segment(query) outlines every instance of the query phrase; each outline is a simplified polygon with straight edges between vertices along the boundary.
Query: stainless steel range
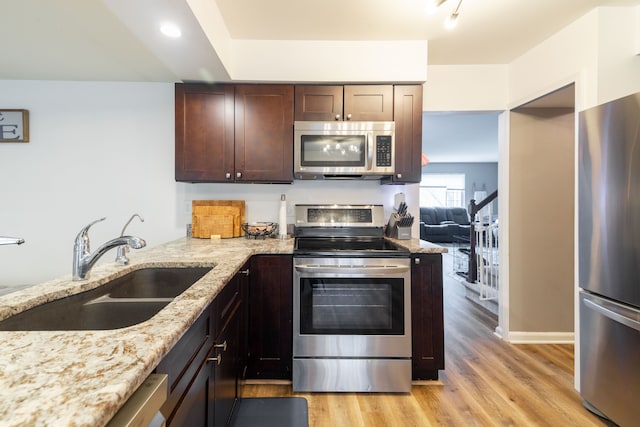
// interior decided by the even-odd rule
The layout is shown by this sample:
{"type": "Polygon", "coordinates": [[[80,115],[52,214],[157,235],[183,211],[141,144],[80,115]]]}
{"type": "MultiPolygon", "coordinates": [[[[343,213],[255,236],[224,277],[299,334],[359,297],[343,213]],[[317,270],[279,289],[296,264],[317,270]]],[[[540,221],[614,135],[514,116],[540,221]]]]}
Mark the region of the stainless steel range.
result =
{"type": "Polygon", "coordinates": [[[294,391],[358,392],[409,392],[411,388],[411,367],[410,268],[409,252],[386,240],[383,233],[384,215],[382,205],[297,205],[294,259],[293,364],[292,371],[294,391]]]}

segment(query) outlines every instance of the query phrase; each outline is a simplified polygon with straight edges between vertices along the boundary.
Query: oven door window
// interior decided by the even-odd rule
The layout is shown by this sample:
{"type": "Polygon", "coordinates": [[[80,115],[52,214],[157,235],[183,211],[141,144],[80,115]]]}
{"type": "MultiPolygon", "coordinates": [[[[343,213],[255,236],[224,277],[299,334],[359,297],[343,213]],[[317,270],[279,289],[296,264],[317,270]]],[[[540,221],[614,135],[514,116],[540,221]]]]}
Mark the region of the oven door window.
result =
{"type": "Polygon", "coordinates": [[[354,135],[342,136],[322,135],[301,135],[301,165],[309,167],[313,166],[326,167],[324,166],[351,167],[358,166],[365,167],[366,139],[366,135],[354,135]]]}
{"type": "Polygon", "coordinates": [[[300,278],[300,329],[302,334],[363,335],[404,335],[404,278],[300,278]]]}

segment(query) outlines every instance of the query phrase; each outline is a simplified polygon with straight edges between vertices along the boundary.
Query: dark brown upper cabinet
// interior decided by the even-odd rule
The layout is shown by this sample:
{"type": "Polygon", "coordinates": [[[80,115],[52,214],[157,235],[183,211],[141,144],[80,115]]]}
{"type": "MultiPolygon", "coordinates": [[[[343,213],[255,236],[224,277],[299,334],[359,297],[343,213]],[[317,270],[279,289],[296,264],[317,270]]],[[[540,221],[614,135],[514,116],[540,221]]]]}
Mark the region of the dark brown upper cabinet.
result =
{"type": "Polygon", "coordinates": [[[307,86],[295,85],[295,120],[300,121],[325,121],[342,120],[343,104],[343,86],[311,85],[307,86]]]}
{"type": "Polygon", "coordinates": [[[175,84],[175,176],[177,181],[200,182],[219,182],[227,180],[225,174],[234,169],[234,87],[230,85],[186,84],[175,84]]]}
{"type": "Polygon", "coordinates": [[[422,85],[395,85],[394,90],[394,106],[395,138],[395,174],[388,179],[384,179],[381,183],[388,184],[420,183],[422,171],[421,163],[422,145],[422,97],[423,89],[422,85]]]}
{"type": "Polygon", "coordinates": [[[293,85],[234,85],[176,84],[175,94],[176,164],[176,180],[192,182],[293,182],[293,85]]]}
{"type": "Polygon", "coordinates": [[[296,85],[295,90],[295,120],[302,121],[339,121],[343,120],[360,121],[393,121],[393,85],[296,85]]]}
{"type": "Polygon", "coordinates": [[[235,180],[251,182],[293,182],[293,99],[294,94],[293,85],[235,85],[235,180]]]}

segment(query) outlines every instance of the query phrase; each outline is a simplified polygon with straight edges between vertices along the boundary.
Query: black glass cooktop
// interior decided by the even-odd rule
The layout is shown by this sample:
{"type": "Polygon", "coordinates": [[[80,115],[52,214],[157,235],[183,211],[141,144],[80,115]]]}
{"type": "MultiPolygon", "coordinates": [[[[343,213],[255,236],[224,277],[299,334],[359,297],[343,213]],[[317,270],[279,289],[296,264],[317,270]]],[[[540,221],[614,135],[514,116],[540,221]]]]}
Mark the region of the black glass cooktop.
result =
{"type": "Polygon", "coordinates": [[[341,238],[319,237],[298,237],[295,242],[294,254],[299,255],[317,255],[322,256],[327,255],[342,256],[340,255],[359,256],[409,256],[409,251],[383,238],[341,238]]]}

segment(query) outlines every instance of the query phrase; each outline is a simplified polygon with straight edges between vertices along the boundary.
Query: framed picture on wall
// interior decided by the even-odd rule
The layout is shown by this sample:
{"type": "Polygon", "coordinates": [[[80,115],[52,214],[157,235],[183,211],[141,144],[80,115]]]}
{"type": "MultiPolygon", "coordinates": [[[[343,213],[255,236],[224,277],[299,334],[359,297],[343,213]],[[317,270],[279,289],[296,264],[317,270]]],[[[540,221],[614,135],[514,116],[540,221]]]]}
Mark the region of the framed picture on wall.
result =
{"type": "Polygon", "coordinates": [[[0,142],[29,142],[29,114],[28,110],[18,109],[0,109],[0,142]]]}

